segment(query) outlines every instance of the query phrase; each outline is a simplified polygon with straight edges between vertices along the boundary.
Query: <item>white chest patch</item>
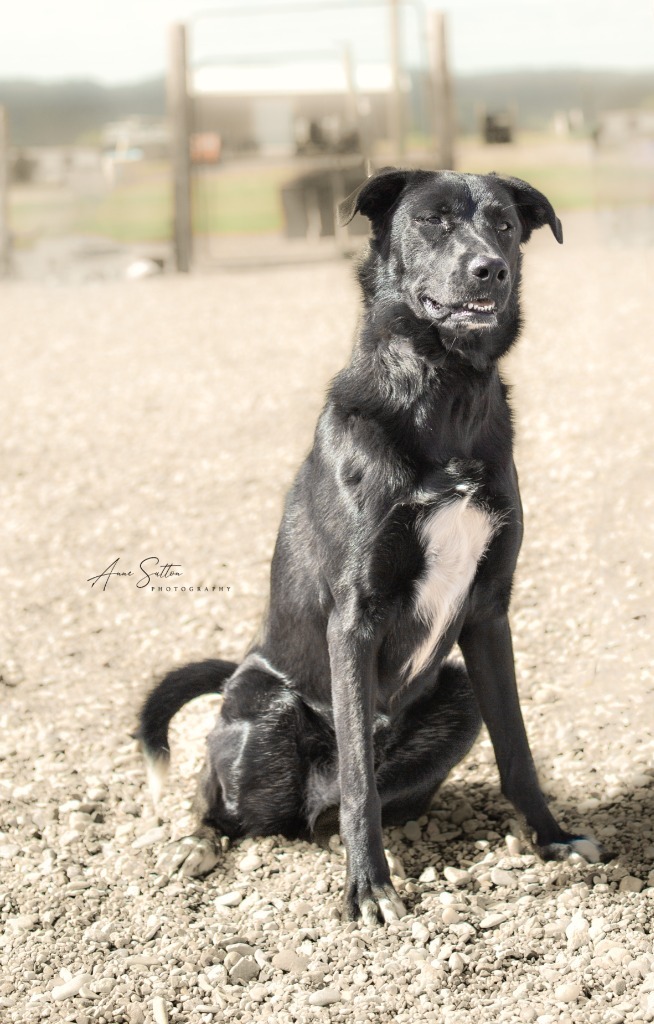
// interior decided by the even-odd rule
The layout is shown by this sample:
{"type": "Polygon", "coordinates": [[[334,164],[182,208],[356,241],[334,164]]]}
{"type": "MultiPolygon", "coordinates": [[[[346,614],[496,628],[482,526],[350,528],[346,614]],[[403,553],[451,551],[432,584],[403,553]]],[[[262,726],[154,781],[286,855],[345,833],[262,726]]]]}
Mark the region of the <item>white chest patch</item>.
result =
{"type": "Polygon", "coordinates": [[[418,583],[415,598],[415,611],[428,628],[426,637],[413,653],[405,666],[409,681],[425,668],[445,631],[461,607],[473,581],[478,564],[500,524],[499,517],[471,503],[468,496],[452,501],[438,509],[423,523],[420,531],[426,559],[425,569],[418,583]]]}

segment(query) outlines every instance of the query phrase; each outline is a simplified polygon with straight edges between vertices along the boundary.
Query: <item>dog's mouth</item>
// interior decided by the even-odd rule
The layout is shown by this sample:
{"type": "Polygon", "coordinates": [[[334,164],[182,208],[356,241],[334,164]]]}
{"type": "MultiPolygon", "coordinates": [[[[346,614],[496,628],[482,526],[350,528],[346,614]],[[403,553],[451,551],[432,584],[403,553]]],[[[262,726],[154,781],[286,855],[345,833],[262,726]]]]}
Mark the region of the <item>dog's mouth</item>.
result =
{"type": "Polygon", "coordinates": [[[430,317],[441,322],[447,319],[457,322],[466,322],[480,324],[489,323],[497,312],[497,303],[491,298],[477,298],[461,303],[441,303],[427,295],[422,295],[420,301],[430,317]]]}

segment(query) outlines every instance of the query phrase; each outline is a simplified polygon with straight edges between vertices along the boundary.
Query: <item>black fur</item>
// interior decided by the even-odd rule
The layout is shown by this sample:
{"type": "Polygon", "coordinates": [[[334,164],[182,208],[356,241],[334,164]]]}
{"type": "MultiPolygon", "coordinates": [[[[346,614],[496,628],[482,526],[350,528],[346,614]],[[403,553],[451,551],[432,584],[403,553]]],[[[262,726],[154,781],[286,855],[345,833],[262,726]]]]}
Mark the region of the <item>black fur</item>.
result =
{"type": "MultiPolygon", "coordinates": [[[[346,911],[351,916],[394,918],[403,912],[392,886],[382,844],[382,825],[405,821],[425,813],[441,781],[473,744],[483,717],[493,741],[504,793],[524,817],[543,856],[565,856],[578,838],[562,831],[551,815],[539,787],[519,707],[507,613],[522,531],[522,512],[512,452],[513,433],[506,388],[496,366],[519,334],[520,244],[545,223],[562,242],[561,225],[545,196],[518,179],[389,169],[368,180],[343,207],[344,220],[362,211],[373,225],[369,251],[358,271],[365,305],[351,362],[333,380],[310,453],[289,492],[272,562],[269,613],[260,639],[224,685],[223,708],[208,741],[208,757],[202,788],[200,839],[276,833],[319,838],[335,826],[337,810],[347,854],[346,911]],[[485,516],[495,533],[425,666],[412,677],[406,668],[429,628],[417,610],[416,590],[429,568],[424,530],[430,518],[459,501],[485,516]],[[458,641],[466,667],[445,661],[458,641]]],[[[209,662],[173,672],[150,695],[141,714],[140,734],[147,752],[155,756],[165,745],[167,721],[186,699],[221,686],[228,663],[209,662]]]]}

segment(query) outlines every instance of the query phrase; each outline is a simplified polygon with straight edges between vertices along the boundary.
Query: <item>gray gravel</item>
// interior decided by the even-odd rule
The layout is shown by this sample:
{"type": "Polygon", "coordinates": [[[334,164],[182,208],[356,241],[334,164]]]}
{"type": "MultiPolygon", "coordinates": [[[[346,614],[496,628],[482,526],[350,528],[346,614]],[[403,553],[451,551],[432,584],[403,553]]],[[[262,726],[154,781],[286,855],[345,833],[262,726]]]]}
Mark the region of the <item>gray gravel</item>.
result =
{"type": "Polygon", "coordinates": [[[72,287],[8,284],[1,286],[5,377],[3,527],[8,542],[1,571],[1,761],[0,1018],[9,1022],[163,1022],[365,1020],[630,1024],[654,1020],[654,810],[652,638],[653,469],[651,253],[573,218],[563,250],[540,235],[529,247],[525,288],[527,328],[506,369],[514,388],[527,533],[512,613],[525,717],[545,789],[566,825],[584,825],[619,855],[609,865],[542,864],[531,852],[500,793],[492,751],[485,736],[449,779],[430,815],[386,834],[396,885],[411,912],[397,924],[372,929],[339,920],[344,851],[335,837],[327,851],[275,838],[247,841],[227,851],[218,869],[202,881],[161,878],[154,866],[164,841],[190,829],[190,797],[217,700],[204,697],[182,711],[172,728],[173,772],[157,818],[148,799],[141,762],[130,735],[136,706],[156,672],[193,657],[241,657],[265,605],[268,565],[285,490],[309,442],[326,383],[347,357],[358,301],[349,266],[343,264],[72,287]],[[183,572],[138,588],[140,561],[150,556],[183,572]],[[105,590],[86,582],[115,561],[132,577],[111,578],[105,590]]]}

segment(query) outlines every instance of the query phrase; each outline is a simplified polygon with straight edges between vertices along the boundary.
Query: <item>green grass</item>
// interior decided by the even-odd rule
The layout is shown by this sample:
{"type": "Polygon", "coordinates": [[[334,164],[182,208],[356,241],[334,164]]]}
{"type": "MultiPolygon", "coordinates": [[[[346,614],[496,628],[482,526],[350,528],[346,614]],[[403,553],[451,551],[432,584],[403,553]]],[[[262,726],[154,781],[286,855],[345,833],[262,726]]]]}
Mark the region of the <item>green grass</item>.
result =
{"type": "MultiPolygon", "coordinates": [[[[18,245],[44,234],[57,235],[77,233],[101,236],[122,243],[169,241],[173,231],[172,190],[168,166],[164,162],[131,164],[122,169],[122,177],[112,189],[99,190],[97,194],[79,197],[64,189],[19,187],[10,191],[10,223],[18,245]]],[[[587,148],[534,138],[518,146],[485,147],[472,140],[462,140],[460,166],[468,171],[486,172],[491,168],[528,180],[548,196],[558,211],[629,202],[652,202],[654,198],[649,168],[631,166],[616,156],[593,162],[587,148]]],[[[198,235],[230,235],[280,232],[284,224],[279,187],[299,172],[293,165],[253,165],[236,168],[228,165],[200,170],[193,178],[193,227],[198,235]]]]}
{"type": "Polygon", "coordinates": [[[237,234],[278,232],[284,227],[279,187],[292,175],[288,168],[271,168],[266,170],[254,170],[240,173],[230,172],[198,175],[195,180],[193,196],[194,214],[193,218],[195,231],[200,234],[237,234]]]}
{"type": "MultiPolygon", "coordinates": [[[[142,164],[128,169],[124,180],[105,193],[97,196],[75,197],[63,190],[22,188],[11,193],[10,215],[12,228],[18,238],[40,234],[76,233],[103,236],[122,243],[168,240],[171,236],[173,220],[171,181],[166,166],[142,164]]],[[[277,232],[284,226],[279,188],[292,174],[289,168],[274,167],[241,172],[220,169],[195,175],[193,185],[193,213],[194,229],[199,234],[239,234],[277,232]]]]}

